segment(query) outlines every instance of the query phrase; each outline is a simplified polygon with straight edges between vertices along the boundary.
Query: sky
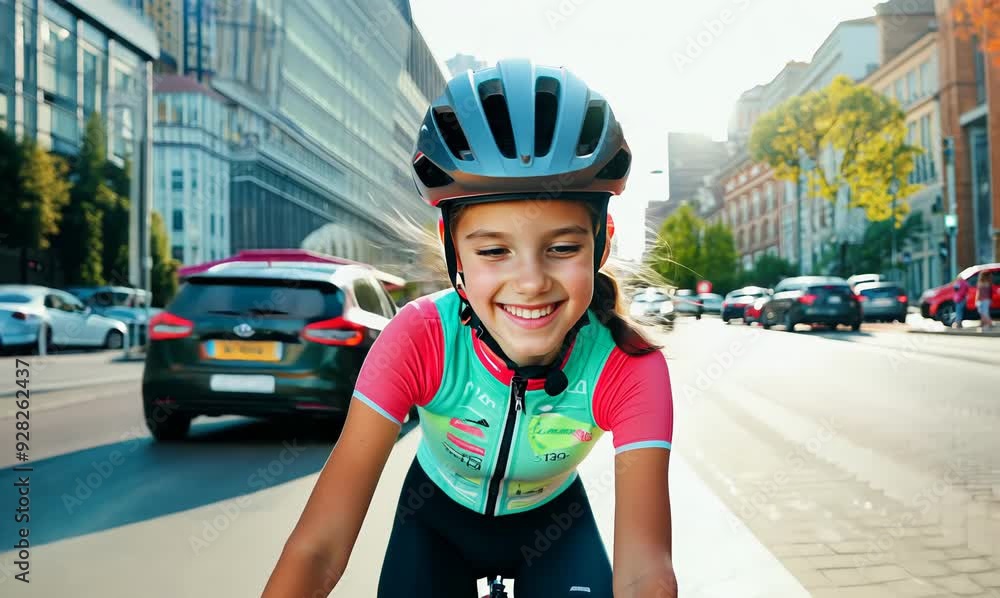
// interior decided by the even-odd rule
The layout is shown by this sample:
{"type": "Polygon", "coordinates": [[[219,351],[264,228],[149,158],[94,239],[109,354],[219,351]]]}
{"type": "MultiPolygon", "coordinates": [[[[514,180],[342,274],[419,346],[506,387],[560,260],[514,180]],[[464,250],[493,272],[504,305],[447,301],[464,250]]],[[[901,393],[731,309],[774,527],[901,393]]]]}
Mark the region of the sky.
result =
{"type": "Polygon", "coordinates": [[[414,19],[447,77],[451,77],[443,62],[458,53],[470,54],[489,63],[508,57],[527,57],[538,63],[568,67],[607,99],[621,123],[634,157],[626,192],[612,200],[612,212],[620,235],[619,256],[638,260],[643,249],[644,212],[647,202],[667,199],[667,131],[699,132],[723,141],[734,104],[743,91],[771,80],[789,60],[809,61],[838,22],[874,15],[875,0],[701,0],[697,3],[661,0],[410,0],[414,19]]]}

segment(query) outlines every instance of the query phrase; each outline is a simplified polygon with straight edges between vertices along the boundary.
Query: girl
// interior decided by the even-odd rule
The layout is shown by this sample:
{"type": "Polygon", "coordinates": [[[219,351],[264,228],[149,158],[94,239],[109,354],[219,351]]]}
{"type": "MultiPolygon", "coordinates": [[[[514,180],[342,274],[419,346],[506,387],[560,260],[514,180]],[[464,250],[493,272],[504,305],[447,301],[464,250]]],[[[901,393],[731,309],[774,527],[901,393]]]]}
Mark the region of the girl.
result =
{"type": "Polygon", "coordinates": [[[566,69],[539,67],[527,61],[502,61],[495,67],[456,76],[429,109],[421,126],[412,163],[415,184],[424,200],[443,212],[439,230],[453,288],[415,300],[399,311],[373,345],[360,373],[345,426],[264,591],[265,598],[326,596],[343,574],[378,481],[407,411],[417,406],[422,434],[417,454],[406,477],[381,573],[377,597],[471,598],[479,577],[498,575],[514,578],[516,598],[675,597],[676,583],[672,567],[668,467],[672,433],[672,400],[665,357],[621,315],[616,280],[599,271],[609,257],[608,201],[624,190],[631,154],[607,101],[566,69]],[[612,568],[576,469],[605,431],[611,431],[615,448],[615,548],[612,568]]]}
{"type": "Polygon", "coordinates": [[[981,328],[984,332],[992,330],[992,322],[990,310],[992,300],[993,280],[991,272],[985,271],[980,274],[976,289],[977,293],[976,300],[977,309],[981,320],[981,328]]]}

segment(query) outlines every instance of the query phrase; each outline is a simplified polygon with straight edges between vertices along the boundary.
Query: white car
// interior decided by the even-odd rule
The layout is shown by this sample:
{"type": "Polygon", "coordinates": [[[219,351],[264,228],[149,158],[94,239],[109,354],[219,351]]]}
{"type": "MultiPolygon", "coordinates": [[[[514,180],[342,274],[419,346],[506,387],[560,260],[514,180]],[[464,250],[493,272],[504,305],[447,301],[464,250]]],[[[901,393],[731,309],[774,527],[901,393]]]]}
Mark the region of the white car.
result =
{"type": "Polygon", "coordinates": [[[109,349],[122,349],[127,330],[126,325],[120,321],[95,314],[73,295],[64,291],[35,285],[0,285],[0,347],[35,347],[39,345],[39,338],[45,339],[47,349],[67,347],[101,347],[109,349]]]}

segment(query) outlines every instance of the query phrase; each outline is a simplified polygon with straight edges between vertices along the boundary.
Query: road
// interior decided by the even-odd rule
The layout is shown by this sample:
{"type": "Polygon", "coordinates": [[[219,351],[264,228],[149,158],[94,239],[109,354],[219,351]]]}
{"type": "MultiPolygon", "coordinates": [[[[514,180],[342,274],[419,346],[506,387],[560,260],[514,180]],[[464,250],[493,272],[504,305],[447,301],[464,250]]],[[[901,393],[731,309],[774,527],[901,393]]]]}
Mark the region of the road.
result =
{"type": "MultiPolygon", "coordinates": [[[[1000,339],[908,334],[903,326],[870,326],[859,333],[766,331],[709,319],[680,322],[674,332],[656,335],[670,359],[676,414],[671,476],[675,561],[683,596],[1000,596],[1000,375],[1000,339]]],[[[118,363],[106,354],[56,355],[32,365],[32,389],[31,420],[30,585],[13,580],[15,552],[0,553],[0,594],[7,596],[258,596],[335,440],[335,432],[233,418],[198,420],[190,441],[176,445],[153,444],[144,427],[138,400],[141,363],[118,363]]],[[[334,596],[372,596],[402,479],[419,439],[419,431],[406,428],[381,481],[347,573],[334,596]]],[[[11,520],[15,508],[12,397],[0,390],[0,493],[1,547],[17,542],[11,520]]],[[[605,438],[582,470],[606,544],[613,548],[612,448],[605,438]]],[[[13,378],[14,358],[3,358],[0,371],[13,378]]]]}

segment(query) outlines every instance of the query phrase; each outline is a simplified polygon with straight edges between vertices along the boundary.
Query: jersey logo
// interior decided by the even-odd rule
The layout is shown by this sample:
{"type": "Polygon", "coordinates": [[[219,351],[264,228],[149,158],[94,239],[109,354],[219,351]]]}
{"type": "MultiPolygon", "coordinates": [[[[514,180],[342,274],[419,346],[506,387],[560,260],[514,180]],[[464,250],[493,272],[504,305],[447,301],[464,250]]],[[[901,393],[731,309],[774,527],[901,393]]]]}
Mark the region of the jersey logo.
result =
{"type": "Polygon", "coordinates": [[[471,423],[482,426],[483,427],[489,428],[490,427],[488,421],[485,419],[480,419],[478,421],[466,418],[463,421],[471,423]]]}
{"type": "Polygon", "coordinates": [[[566,391],[573,394],[587,394],[587,383],[583,380],[579,380],[576,386],[571,390],[566,391]]]}

